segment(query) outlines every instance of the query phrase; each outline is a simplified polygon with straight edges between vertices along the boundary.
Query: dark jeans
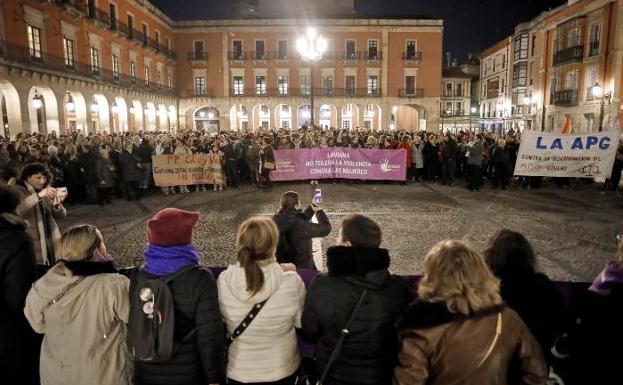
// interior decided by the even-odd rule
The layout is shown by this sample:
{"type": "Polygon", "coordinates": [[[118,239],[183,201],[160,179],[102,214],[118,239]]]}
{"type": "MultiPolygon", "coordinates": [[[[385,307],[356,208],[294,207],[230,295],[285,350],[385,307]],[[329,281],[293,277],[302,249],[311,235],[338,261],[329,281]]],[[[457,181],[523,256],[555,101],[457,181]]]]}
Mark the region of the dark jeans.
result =
{"type": "Polygon", "coordinates": [[[496,163],[494,167],[495,167],[495,181],[494,185],[497,187],[502,187],[500,188],[505,189],[508,183],[508,174],[509,166],[508,164],[500,163],[496,163]]]}
{"type": "Polygon", "coordinates": [[[290,376],[277,381],[271,382],[264,382],[244,383],[240,382],[230,379],[227,380],[227,384],[234,385],[294,385],[296,381],[297,375],[296,371],[294,374],[290,376]]]}
{"type": "Polygon", "coordinates": [[[125,184],[125,188],[126,198],[128,201],[131,200],[139,200],[140,196],[139,189],[139,181],[126,181],[125,184]]]}
{"type": "Polygon", "coordinates": [[[228,187],[238,187],[239,185],[239,177],[237,172],[236,161],[235,159],[227,159],[225,162],[225,172],[228,180],[227,181],[228,187]]]}
{"type": "Polygon", "coordinates": [[[456,171],[456,163],[455,159],[449,159],[445,161],[444,160],[444,165],[443,172],[444,170],[443,178],[443,182],[446,184],[454,184],[454,182],[456,171]]]}
{"type": "Polygon", "coordinates": [[[262,168],[261,179],[261,184],[263,184],[268,188],[270,188],[272,186],[270,178],[270,172],[273,170],[267,170],[269,169],[262,168]]]}
{"type": "Polygon", "coordinates": [[[481,167],[482,166],[478,165],[469,164],[469,189],[472,190],[479,190],[480,186],[481,178],[481,167]]]}
{"type": "Polygon", "coordinates": [[[85,187],[87,198],[86,197],[87,203],[96,203],[97,201],[97,185],[86,184],[85,187]]]}

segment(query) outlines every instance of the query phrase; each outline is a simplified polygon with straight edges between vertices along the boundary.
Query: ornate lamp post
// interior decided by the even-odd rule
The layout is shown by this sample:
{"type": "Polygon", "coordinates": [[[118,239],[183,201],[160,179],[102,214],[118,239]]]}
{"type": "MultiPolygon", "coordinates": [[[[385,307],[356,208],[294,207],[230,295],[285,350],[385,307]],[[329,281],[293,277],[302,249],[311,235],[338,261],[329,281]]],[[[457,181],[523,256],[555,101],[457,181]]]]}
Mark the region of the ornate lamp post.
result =
{"type": "Polygon", "coordinates": [[[600,106],[599,127],[599,131],[603,131],[603,124],[605,105],[606,103],[610,104],[612,94],[610,92],[604,93],[603,87],[596,83],[591,90],[592,95],[597,99],[601,100],[600,106]]]}
{"type": "Polygon", "coordinates": [[[474,132],[473,125],[473,118],[474,114],[478,111],[477,107],[473,106],[472,106],[470,110],[471,114],[470,115],[470,132],[474,132]]]}
{"type": "Polygon", "coordinates": [[[305,35],[301,35],[297,40],[297,48],[302,60],[311,64],[310,73],[310,90],[311,112],[311,125],[314,126],[314,64],[323,58],[322,57],[327,48],[327,40],[321,36],[317,34],[315,29],[310,27],[306,31],[305,35]]]}

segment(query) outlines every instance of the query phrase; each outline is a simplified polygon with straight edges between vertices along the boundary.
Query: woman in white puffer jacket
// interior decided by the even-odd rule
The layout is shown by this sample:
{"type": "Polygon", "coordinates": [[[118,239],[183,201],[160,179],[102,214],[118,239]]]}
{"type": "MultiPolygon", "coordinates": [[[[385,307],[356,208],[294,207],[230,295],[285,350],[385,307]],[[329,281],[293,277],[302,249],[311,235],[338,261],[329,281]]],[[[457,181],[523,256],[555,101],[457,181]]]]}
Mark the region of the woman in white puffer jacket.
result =
{"type": "Polygon", "coordinates": [[[295,328],[301,328],[301,318],[305,295],[305,287],[293,265],[281,265],[276,262],[275,253],[279,237],[277,227],[270,218],[254,217],[244,222],[239,229],[237,239],[238,264],[229,266],[218,278],[219,305],[229,333],[232,334],[254,305],[268,299],[263,307],[244,332],[230,344],[228,354],[227,375],[230,384],[274,383],[281,385],[294,384],[300,361],[295,328]]]}

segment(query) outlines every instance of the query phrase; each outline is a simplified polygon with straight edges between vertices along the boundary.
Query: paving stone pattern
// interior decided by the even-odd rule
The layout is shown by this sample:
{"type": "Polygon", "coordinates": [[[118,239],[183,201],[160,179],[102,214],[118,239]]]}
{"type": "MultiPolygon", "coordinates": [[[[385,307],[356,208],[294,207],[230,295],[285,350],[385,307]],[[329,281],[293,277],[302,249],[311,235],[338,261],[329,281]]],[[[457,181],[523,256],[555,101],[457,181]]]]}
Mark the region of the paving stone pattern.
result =
{"type": "MultiPolygon", "coordinates": [[[[615,254],[615,234],[623,228],[623,196],[601,195],[590,185],[573,184],[571,189],[561,189],[549,185],[539,190],[498,190],[484,189],[479,193],[472,193],[459,186],[451,187],[432,184],[411,184],[407,186],[392,184],[355,184],[319,184],[323,191],[323,205],[333,225],[332,233],[323,240],[323,250],[334,244],[341,220],[350,213],[361,213],[369,216],[379,223],[383,231],[383,247],[389,248],[392,258],[391,271],[398,274],[418,274],[422,272],[422,260],[428,249],[438,241],[445,238],[458,238],[468,241],[479,250],[483,250],[487,240],[496,230],[506,227],[523,232],[535,247],[541,269],[556,280],[588,281],[593,279],[603,266],[615,254]]],[[[200,252],[204,263],[208,265],[225,265],[235,261],[235,239],[238,225],[251,215],[270,215],[278,210],[279,196],[288,189],[300,192],[303,201],[310,201],[315,186],[300,184],[277,184],[271,192],[259,191],[248,186],[221,192],[198,192],[182,195],[163,196],[155,191],[139,202],[120,200],[109,206],[70,206],[68,218],[60,222],[62,228],[81,223],[92,223],[102,230],[109,250],[120,266],[141,263],[146,241],[146,221],[157,211],[166,207],[174,207],[201,212],[202,216],[195,234],[195,244],[200,252]]]]}

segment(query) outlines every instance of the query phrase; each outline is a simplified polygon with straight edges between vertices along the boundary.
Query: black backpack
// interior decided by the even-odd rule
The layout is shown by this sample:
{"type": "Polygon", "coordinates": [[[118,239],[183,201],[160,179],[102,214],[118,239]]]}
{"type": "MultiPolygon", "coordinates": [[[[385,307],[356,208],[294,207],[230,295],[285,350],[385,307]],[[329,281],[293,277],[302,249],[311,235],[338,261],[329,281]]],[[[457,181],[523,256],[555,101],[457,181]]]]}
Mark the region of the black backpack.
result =
{"type": "MultiPolygon", "coordinates": [[[[199,266],[193,265],[182,269],[175,273],[160,277],[150,277],[144,270],[142,266],[134,270],[130,277],[130,308],[127,337],[127,346],[134,360],[146,362],[160,362],[169,361],[175,354],[179,345],[174,343],[175,318],[174,313],[174,300],[169,286],[170,282],[184,273],[199,266]]],[[[181,341],[184,342],[196,332],[196,327],[181,341]]]]}

